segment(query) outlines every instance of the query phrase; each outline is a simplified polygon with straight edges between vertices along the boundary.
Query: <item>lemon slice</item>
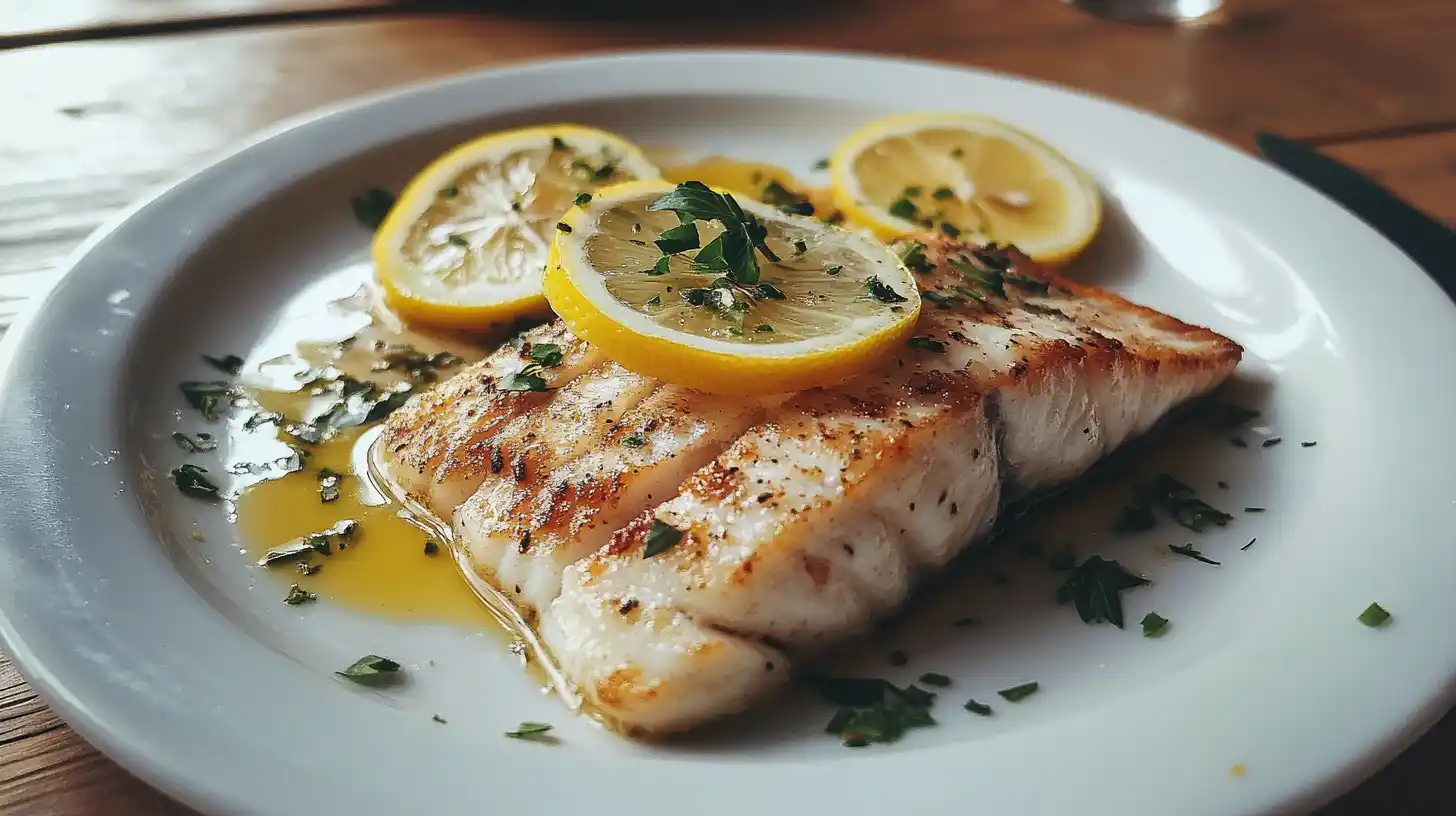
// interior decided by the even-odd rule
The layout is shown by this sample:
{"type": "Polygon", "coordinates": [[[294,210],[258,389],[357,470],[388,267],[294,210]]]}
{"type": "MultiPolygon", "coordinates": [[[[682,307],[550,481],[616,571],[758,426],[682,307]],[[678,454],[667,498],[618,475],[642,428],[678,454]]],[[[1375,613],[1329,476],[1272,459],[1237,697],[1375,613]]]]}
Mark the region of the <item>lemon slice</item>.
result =
{"type": "Polygon", "coordinates": [[[629,370],[701,391],[739,395],[784,393],[839,383],[875,365],[911,335],[921,305],[916,283],[895,253],[869,235],[843,230],[748,199],[738,201],[700,185],[694,193],[713,206],[737,206],[745,216],[728,231],[723,221],[703,219],[680,225],[681,212],[649,209],[663,194],[690,186],[647,180],[609,188],[565,215],[545,276],[544,289],[552,308],[578,334],[629,370]],[[722,257],[741,260],[727,234],[747,235],[761,228],[761,242],[778,260],[746,243],[758,280],[746,275],[740,262],[710,260],[715,246],[731,248],[722,257]],[[673,242],[691,225],[699,239],[673,242]]]}
{"type": "Polygon", "coordinates": [[[488,135],[463,144],[437,159],[410,182],[376,233],[371,251],[388,304],[406,320],[457,329],[481,329],[548,312],[539,286],[557,223],[579,194],[622,181],[659,177],[659,171],[637,147],[619,136],[591,128],[564,124],[519,129],[488,135]]]}
{"type": "Polygon", "coordinates": [[[911,114],[874,121],[853,133],[838,146],[830,162],[831,183],[835,202],[848,219],[887,239],[936,227],[952,237],[1012,244],[1038,261],[1053,264],[1065,262],[1082,250],[1094,237],[1101,222],[1101,201],[1097,186],[1084,171],[1047,144],[1010,125],[988,117],[966,114],[911,114]]]}

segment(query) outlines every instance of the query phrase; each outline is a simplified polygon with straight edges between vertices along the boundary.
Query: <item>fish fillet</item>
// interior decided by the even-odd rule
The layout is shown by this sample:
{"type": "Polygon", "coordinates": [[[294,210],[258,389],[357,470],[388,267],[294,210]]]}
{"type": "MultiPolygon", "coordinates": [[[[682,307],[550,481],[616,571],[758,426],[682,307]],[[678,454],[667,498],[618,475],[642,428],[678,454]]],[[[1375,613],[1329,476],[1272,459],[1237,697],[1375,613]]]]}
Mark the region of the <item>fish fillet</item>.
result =
{"type": "Polygon", "coordinates": [[[990,531],[1006,501],[1070,481],[1189,399],[1211,391],[1234,371],[1242,350],[1228,338],[1054,275],[1015,252],[928,238],[926,268],[916,276],[928,299],[916,330],[921,341],[846,385],[765,399],[732,399],[693,392],[624,371],[556,323],[540,328],[392,415],[383,434],[386,466],[398,484],[454,526],[457,547],[477,574],[519,604],[564,674],[601,715],[627,733],[652,736],[680,731],[743,709],[788,681],[793,660],[847,640],[899,608],[923,576],[943,568],[990,531]],[[527,363],[531,347],[550,342],[565,350],[546,393],[503,393],[491,384],[527,363]],[[677,544],[645,558],[648,534],[663,523],[683,533],[677,544]]]}

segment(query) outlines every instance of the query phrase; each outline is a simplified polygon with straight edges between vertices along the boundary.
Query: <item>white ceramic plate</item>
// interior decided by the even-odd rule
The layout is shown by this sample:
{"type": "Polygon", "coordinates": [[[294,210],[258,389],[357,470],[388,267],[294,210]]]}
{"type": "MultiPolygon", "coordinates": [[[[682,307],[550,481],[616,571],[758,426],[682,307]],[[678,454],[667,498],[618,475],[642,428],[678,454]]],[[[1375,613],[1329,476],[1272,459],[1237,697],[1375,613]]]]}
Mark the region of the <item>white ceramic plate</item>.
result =
{"type": "Polygon", "coordinates": [[[1456,329],[1452,305],[1403,255],[1339,208],[1242,154],[1175,125],[1104,101],[1012,78],[897,61],[769,53],[660,53],[549,63],[457,78],[363,101],[282,126],[137,207],[87,242],[60,283],[6,339],[0,403],[0,589],[5,647],[49,702],[85,736],[143,778],[199,809],[220,813],[692,813],[799,812],[1186,814],[1305,809],[1350,787],[1410,742],[1448,706],[1456,662],[1452,478],[1456,329]],[[1128,540],[1103,534],[1121,493],[1094,492],[1076,508],[1054,510],[1046,534],[1125,561],[1156,582],[1125,597],[1131,622],[1154,608],[1175,622],[1165,639],[1083,623],[1049,599],[1057,578],[1038,565],[998,555],[862,651],[862,670],[903,680],[933,670],[956,678],[935,712],[941,723],[894,745],[851,751],[821,732],[829,708],[799,696],[698,738],[667,746],[634,745],[591,726],[536,689],[494,635],[376,621],[322,603],[295,610],[240,559],[226,518],[176,494],[163,475],[179,459],[167,435],[181,424],[174,383],[195,376],[198,351],[254,348],[284,305],[347,291],[361,272],[367,238],[348,214],[347,195],[376,183],[396,188],[441,149],[486,129],[567,118],[619,131],[638,141],[776,162],[803,172],[856,124],[890,112],[951,107],[1002,116],[1040,135],[1089,168],[1110,200],[1107,232],[1071,272],[1232,336],[1249,349],[1238,389],[1266,410],[1261,423],[1285,444],[1241,449],[1196,428],[1154,448],[1145,467],[1167,468],[1208,492],[1218,478],[1232,484],[1216,503],[1268,507],[1196,542],[1221,568],[1167,555],[1168,531],[1128,540]],[[365,651],[389,654],[412,666],[413,682],[394,693],[358,689],[329,674],[365,651]],[[547,747],[501,737],[523,719],[556,722],[563,744],[547,747]],[[1034,678],[1043,691],[1019,706],[1001,703],[993,691],[1034,678]],[[1374,600],[1395,613],[1393,625],[1372,631],[1355,619],[1374,600]],[[996,702],[996,717],[973,717],[958,708],[967,696],[996,702]],[[911,666],[891,671],[883,656],[893,646],[911,654],[911,666]],[[970,613],[986,623],[957,630],[947,620],[970,613]]]}

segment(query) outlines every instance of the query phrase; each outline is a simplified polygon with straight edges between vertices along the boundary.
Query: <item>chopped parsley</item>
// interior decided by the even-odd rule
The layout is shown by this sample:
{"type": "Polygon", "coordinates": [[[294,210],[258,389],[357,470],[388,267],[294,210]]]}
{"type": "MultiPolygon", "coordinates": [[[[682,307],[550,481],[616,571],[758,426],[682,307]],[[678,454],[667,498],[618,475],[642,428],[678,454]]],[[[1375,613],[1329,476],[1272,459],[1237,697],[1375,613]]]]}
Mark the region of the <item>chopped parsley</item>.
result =
{"type": "Polygon", "coordinates": [[[944,353],[946,348],[946,343],[932,339],[926,336],[914,336],[907,341],[907,345],[911,348],[937,353],[944,353]]]}
{"type": "Polygon", "coordinates": [[[546,744],[555,744],[558,740],[548,733],[553,730],[553,726],[549,724],[533,722],[522,722],[515,731],[505,731],[505,736],[515,739],[546,744]]]}
{"type": "Polygon", "coordinates": [[[700,248],[700,237],[696,223],[689,222],[664,230],[654,242],[659,249],[665,256],[700,248]]]}
{"type": "Polygon", "coordinates": [[[918,209],[916,205],[907,198],[903,196],[892,201],[888,208],[888,212],[894,217],[907,220],[914,220],[918,214],[918,209]]]}
{"type": "Polygon", "coordinates": [[[297,559],[314,554],[331,555],[335,544],[341,549],[358,533],[358,523],[350,518],[338,522],[323,531],[307,534],[266,552],[257,564],[261,566],[269,566],[283,562],[297,559]]]}
{"type": "Polygon", "coordinates": [[[821,158],[814,161],[812,165],[813,170],[818,171],[827,170],[830,165],[830,160],[827,158],[821,158]]]}
{"type": "Polygon", "coordinates": [[[835,276],[841,273],[844,267],[840,264],[825,264],[824,269],[825,273],[831,276],[835,276]]]}
{"type": "Polygon", "coordinates": [[[210,501],[215,501],[220,498],[218,486],[213,483],[203,474],[207,473],[206,469],[190,464],[184,464],[172,470],[170,476],[178,490],[184,495],[210,501]]]}
{"type": "Polygon", "coordinates": [[[1168,620],[1155,612],[1148,612],[1141,621],[1142,633],[1144,637],[1153,638],[1157,638],[1165,634],[1170,624],[1168,620]]]}
{"type": "Polygon", "coordinates": [[[1317,441],[1304,441],[1300,443],[1301,447],[1306,448],[1311,448],[1317,445],[1317,441]]]}
{"type": "Polygon", "coordinates": [[[770,324],[760,324],[755,327],[755,333],[773,333],[775,330],[770,324]]]}
{"type": "Polygon", "coordinates": [[[919,682],[929,686],[942,687],[946,687],[950,686],[952,682],[951,678],[943,674],[929,672],[922,674],[919,678],[919,682]]]}
{"type": "Polygon", "coordinates": [[[993,710],[991,706],[981,703],[974,699],[969,699],[962,707],[967,711],[982,716],[989,716],[993,715],[993,710]]]}
{"type": "Polygon", "coordinates": [[[582,192],[577,195],[573,202],[575,206],[582,207],[589,203],[594,199],[590,193],[582,192]]]}
{"type": "Polygon", "coordinates": [[[541,368],[538,364],[531,364],[517,372],[512,372],[501,377],[497,382],[498,390],[508,392],[543,392],[548,390],[546,381],[535,372],[541,368]]]}
{"type": "Polygon", "coordinates": [[[433,556],[439,553],[439,546],[433,539],[426,539],[423,544],[423,555],[433,556]]]}
{"type": "Polygon", "coordinates": [[[1378,603],[1372,603],[1359,615],[1358,620],[1367,627],[1376,628],[1383,626],[1391,619],[1392,615],[1378,603]]]}
{"type": "Polygon", "coordinates": [[[340,496],[339,486],[343,476],[327,468],[321,468],[318,472],[318,487],[321,503],[330,503],[337,500],[340,496]]]}
{"type": "Polygon", "coordinates": [[[622,439],[622,445],[633,448],[643,448],[647,443],[646,438],[641,434],[632,434],[622,439]]]}
{"type": "Polygon", "coordinates": [[[670,270],[670,257],[665,254],[658,258],[652,267],[643,271],[643,273],[652,276],[659,276],[668,274],[670,270]]]}
{"type": "Polygon", "coordinates": [[[1171,551],[1175,553],[1210,565],[1219,566],[1220,562],[1206,557],[1199,551],[1194,548],[1191,544],[1179,545],[1170,544],[1168,546],[1171,551]]]}
{"type": "Polygon", "coordinates": [[[866,288],[870,297],[881,302],[893,304],[907,302],[908,299],[900,294],[893,288],[879,279],[878,276],[871,275],[866,281],[866,288]]]}
{"type": "Polygon", "coordinates": [[[231,394],[232,385],[225,381],[185,381],[179,384],[179,388],[188,404],[201,413],[204,418],[210,421],[217,419],[226,405],[226,400],[231,394]]]}
{"type": "Polygon", "coordinates": [[[949,260],[951,266],[959,272],[966,281],[998,297],[1006,298],[1004,286],[1006,279],[1003,271],[992,269],[983,269],[966,260],[953,258],[949,260]]]}
{"type": "Polygon", "coordinates": [[[1160,506],[1180,525],[1195,532],[1203,532],[1211,526],[1225,527],[1233,516],[1215,508],[1198,498],[1192,488],[1165,474],[1160,474],[1138,491],[1139,501],[1160,506]]]}
{"type": "Polygon", "coordinates": [[[354,682],[367,685],[381,685],[397,681],[401,675],[401,665],[394,660],[371,654],[360,658],[344,669],[334,673],[354,682]]]}
{"type": "Polygon", "coordinates": [[[570,225],[564,222],[557,222],[555,229],[559,232],[566,234],[572,233],[573,229],[570,225]]]}
{"type": "Polygon", "coordinates": [[[218,444],[212,435],[208,433],[199,433],[196,438],[190,437],[186,434],[181,432],[173,432],[172,437],[175,444],[186,453],[199,453],[210,452],[217,449],[218,444]]]}
{"type": "Polygon", "coordinates": [[[943,186],[935,189],[931,195],[936,200],[948,200],[955,197],[955,192],[949,187],[943,186]]]}
{"type": "Polygon", "coordinates": [[[361,225],[371,230],[377,230],[395,204],[396,198],[394,194],[380,187],[374,187],[350,198],[350,204],[354,216],[361,225]]]}
{"type": "Polygon", "coordinates": [[[929,711],[937,695],[912,685],[902,689],[881,679],[841,678],[824,678],[819,681],[819,692],[824,698],[840,707],[826,727],[826,732],[838,736],[846,747],[862,747],[874,743],[891,743],[900,739],[907,730],[931,726],[936,724],[929,711]]]}
{"type": "Polygon", "coordinates": [[[452,245],[459,247],[468,249],[471,246],[469,240],[465,236],[458,233],[450,233],[447,237],[447,242],[452,245]]]}
{"type": "Polygon", "coordinates": [[[440,724],[447,724],[447,720],[439,714],[434,714],[431,718],[433,722],[440,724]]]}
{"type": "Polygon", "coordinates": [[[948,237],[953,238],[958,238],[961,234],[960,228],[947,221],[942,221],[939,225],[940,231],[948,237]]]}
{"type": "Polygon", "coordinates": [[[544,343],[532,344],[527,356],[535,363],[543,367],[554,367],[563,363],[564,355],[560,346],[556,344],[544,343]]]}
{"type": "Polygon", "coordinates": [[[201,356],[209,364],[223,372],[236,377],[241,371],[244,364],[244,359],[238,356],[229,354],[219,358],[206,355],[201,356]]]}
{"type": "Polygon", "coordinates": [[[442,197],[449,199],[457,197],[459,193],[459,187],[451,186],[442,189],[440,193],[442,197]]]}
{"type": "Polygon", "coordinates": [[[317,600],[317,594],[306,591],[298,584],[292,584],[288,592],[283,600],[285,604],[296,606],[315,601],[317,600]]]}
{"type": "Polygon", "coordinates": [[[682,539],[684,532],[658,519],[654,519],[646,536],[644,550],[644,559],[654,557],[672,548],[682,539]]]}
{"type": "Polygon", "coordinates": [[[932,270],[932,266],[925,254],[926,245],[921,242],[909,242],[899,256],[901,260],[912,272],[924,273],[932,270]]]}
{"type": "Polygon", "coordinates": [[[1120,597],[1122,591],[1147,585],[1152,582],[1140,576],[1130,573],[1117,562],[1093,554],[1074,568],[1062,586],[1056,590],[1057,603],[1073,603],[1083,623],[1108,622],[1119,628],[1124,628],[1124,615],[1120,597]]]}
{"type": "Polygon", "coordinates": [[[755,249],[768,260],[775,262],[781,259],[766,245],[767,229],[754,216],[743,211],[731,194],[715,192],[699,181],[687,181],[652,202],[647,209],[651,211],[673,211],[683,224],[663,233],[663,238],[690,225],[696,235],[695,220],[718,221],[725,230],[700,251],[694,259],[695,264],[725,274],[734,284],[751,285],[758,283],[760,270],[755,255],[755,249]]]}
{"type": "Polygon", "coordinates": [[[569,144],[559,137],[553,136],[551,139],[551,149],[554,151],[558,151],[567,152],[573,150],[569,144]]]}
{"type": "Polygon", "coordinates": [[[1245,545],[1241,546],[1240,550],[1245,551],[1255,544],[1258,538],[1251,538],[1245,545]]]}
{"type": "Polygon", "coordinates": [[[655,295],[644,304],[645,307],[656,307],[661,306],[661,295],[655,295]]]}
{"type": "Polygon", "coordinates": [[[1266,448],[1272,447],[1279,444],[1283,441],[1281,437],[1272,437],[1267,439],[1266,439],[1261,443],[1261,447],[1266,448]]]}
{"type": "Polygon", "coordinates": [[[1039,684],[1036,680],[1026,683],[997,691],[998,695],[1009,702],[1019,702],[1029,697],[1039,691],[1039,684]]]}
{"type": "Polygon", "coordinates": [[[1254,506],[1244,507],[1244,512],[1250,514],[1258,514],[1266,512],[1266,508],[1262,507],[1254,506]]]}
{"type": "Polygon", "coordinates": [[[814,206],[808,198],[782,185],[778,181],[771,180],[763,189],[759,199],[790,214],[809,216],[814,214],[814,206]]]}
{"type": "Polygon", "coordinates": [[[754,291],[760,297],[765,299],[782,301],[786,299],[785,295],[782,291],[772,284],[765,282],[761,282],[755,286],[754,291]]]}

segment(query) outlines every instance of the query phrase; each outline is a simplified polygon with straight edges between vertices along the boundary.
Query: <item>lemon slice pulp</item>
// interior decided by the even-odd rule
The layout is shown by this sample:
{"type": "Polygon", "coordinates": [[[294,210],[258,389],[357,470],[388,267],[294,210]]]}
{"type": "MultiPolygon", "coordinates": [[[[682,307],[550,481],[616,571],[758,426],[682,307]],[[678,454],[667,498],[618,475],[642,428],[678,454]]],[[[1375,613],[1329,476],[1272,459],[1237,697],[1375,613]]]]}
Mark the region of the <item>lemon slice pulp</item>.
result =
{"type": "Polygon", "coordinates": [[[462,145],[440,157],[412,180],[376,233],[371,250],[389,305],[406,320],[455,329],[485,329],[523,317],[545,314],[548,309],[539,285],[558,221],[579,194],[622,181],[658,177],[658,171],[636,146],[617,135],[576,125],[555,125],[520,129],[487,135],[462,145]]]}
{"type": "Polygon", "coordinates": [[[831,183],[835,201],[849,219],[886,239],[928,229],[939,229],[952,237],[1012,244],[1042,263],[1063,263],[1081,251],[1095,235],[1101,221],[1101,202],[1097,186],[1083,170],[1044,142],[1000,120],[969,114],[913,114],[879,120],[862,127],[839,144],[831,160],[831,183]]]}
{"type": "Polygon", "coordinates": [[[733,202],[763,230],[762,244],[777,260],[756,249],[753,254],[758,279],[748,279],[707,258],[725,229],[721,221],[695,220],[698,241],[691,248],[658,244],[667,232],[684,225],[673,211],[648,209],[653,202],[675,188],[663,182],[640,182],[611,187],[566,215],[555,242],[543,287],[551,306],[572,330],[630,370],[702,391],[741,395],[783,393],[842,382],[874,365],[911,335],[921,304],[915,281],[894,252],[876,240],[746,199],[733,202]]]}

